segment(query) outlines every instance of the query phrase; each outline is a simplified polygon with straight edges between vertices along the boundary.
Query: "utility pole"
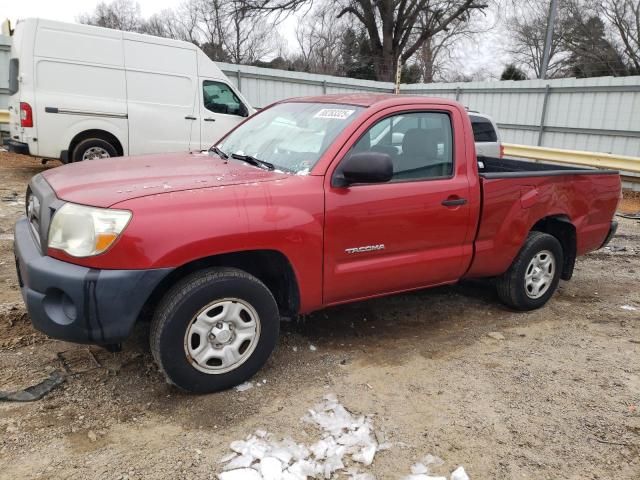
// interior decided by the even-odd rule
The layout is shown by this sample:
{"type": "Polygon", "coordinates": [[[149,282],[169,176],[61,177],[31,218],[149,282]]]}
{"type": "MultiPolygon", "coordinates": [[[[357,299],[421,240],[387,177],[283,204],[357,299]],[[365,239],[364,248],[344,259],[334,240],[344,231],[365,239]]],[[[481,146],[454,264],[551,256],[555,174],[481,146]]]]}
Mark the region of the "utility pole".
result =
{"type": "Polygon", "coordinates": [[[545,40],[542,63],[540,69],[539,79],[545,79],[548,67],[551,47],[553,37],[553,33],[557,8],[557,0],[550,0],[549,12],[548,16],[545,40]]]}

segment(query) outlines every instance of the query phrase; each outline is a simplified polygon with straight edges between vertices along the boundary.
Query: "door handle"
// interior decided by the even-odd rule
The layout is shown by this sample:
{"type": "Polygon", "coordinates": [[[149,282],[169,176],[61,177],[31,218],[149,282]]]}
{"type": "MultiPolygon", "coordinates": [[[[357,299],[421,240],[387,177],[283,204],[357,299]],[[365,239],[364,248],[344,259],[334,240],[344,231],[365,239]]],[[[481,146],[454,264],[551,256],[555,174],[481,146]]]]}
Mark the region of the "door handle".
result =
{"type": "Polygon", "coordinates": [[[216,120],[215,118],[208,117],[203,119],[205,120],[203,121],[215,122],[216,120]]]}
{"type": "Polygon", "coordinates": [[[193,116],[185,116],[184,118],[188,120],[196,120],[197,118],[193,116]]]}
{"type": "Polygon", "coordinates": [[[463,198],[455,197],[451,197],[442,201],[441,203],[443,206],[450,207],[465,205],[467,203],[467,199],[463,198]]]}

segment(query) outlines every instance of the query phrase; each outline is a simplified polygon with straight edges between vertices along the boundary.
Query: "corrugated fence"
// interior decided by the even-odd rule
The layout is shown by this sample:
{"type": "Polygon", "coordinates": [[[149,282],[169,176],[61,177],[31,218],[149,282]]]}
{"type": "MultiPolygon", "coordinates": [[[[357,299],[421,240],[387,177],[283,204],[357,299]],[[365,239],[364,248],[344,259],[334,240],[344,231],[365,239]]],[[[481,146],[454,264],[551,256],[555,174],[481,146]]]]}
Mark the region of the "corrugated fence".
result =
{"type": "MultiPolygon", "coordinates": [[[[571,79],[457,83],[451,84],[401,84],[401,93],[444,97],[458,100],[470,109],[489,114],[499,123],[504,142],[577,150],[593,151],[640,157],[640,76],[615,78],[607,77],[584,79],[571,79]]],[[[221,63],[217,63],[255,107],[263,107],[277,100],[291,97],[329,93],[372,92],[393,92],[393,83],[361,80],[221,63]]]]}
{"type": "MultiPolygon", "coordinates": [[[[470,109],[489,114],[498,122],[504,141],[510,143],[618,154],[636,157],[640,156],[640,76],[615,78],[605,77],[586,79],[532,80],[523,81],[454,83],[450,84],[403,84],[400,92],[406,94],[436,96],[456,99],[470,109]]],[[[390,83],[230,64],[218,63],[223,72],[234,82],[253,106],[263,107],[277,100],[298,96],[317,95],[328,93],[393,92],[394,85],[390,83]]],[[[0,110],[7,109],[8,93],[8,66],[10,38],[0,36],[0,110]]]]}

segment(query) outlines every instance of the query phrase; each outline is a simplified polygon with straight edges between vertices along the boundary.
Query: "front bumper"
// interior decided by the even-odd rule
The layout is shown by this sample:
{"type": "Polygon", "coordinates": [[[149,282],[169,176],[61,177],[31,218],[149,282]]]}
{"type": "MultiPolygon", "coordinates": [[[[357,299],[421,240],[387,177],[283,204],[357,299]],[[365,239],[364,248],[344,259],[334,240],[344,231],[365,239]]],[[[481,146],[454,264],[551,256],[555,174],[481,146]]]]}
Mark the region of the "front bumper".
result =
{"type": "Polygon", "coordinates": [[[13,139],[9,139],[6,143],[9,151],[15,153],[27,155],[30,155],[29,146],[27,143],[20,142],[13,139]]]}
{"type": "Polygon", "coordinates": [[[14,242],[17,271],[21,292],[34,327],[52,337],[77,343],[106,344],[120,343],[128,337],[145,303],[157,285],[173,269],[125,270],[102,270],[88,268],[57,260],[41,254],[27,220],[24,216],[16,224],[14,242]]]}

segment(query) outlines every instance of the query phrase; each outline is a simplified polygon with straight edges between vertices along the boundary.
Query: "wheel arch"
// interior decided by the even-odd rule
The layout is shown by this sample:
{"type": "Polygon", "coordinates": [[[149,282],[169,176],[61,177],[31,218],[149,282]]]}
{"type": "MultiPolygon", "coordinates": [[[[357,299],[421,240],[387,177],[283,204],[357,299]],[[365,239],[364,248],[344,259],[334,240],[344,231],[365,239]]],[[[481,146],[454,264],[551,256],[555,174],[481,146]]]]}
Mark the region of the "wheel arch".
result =
{"type": "Polygon", "coordinates": [[[537,231],[549,234],[555,237],[561,243],[564,258],[562,267],[561,276],[562,280],[570,280],[573,274],[577,253],[577,232],[576,228],[567,215],[551,215],[543,218],[537,221],[530,230],[537,231]]]}
{"type": "Polygon", "coordinates": [[[276,250],[249,250],[209,256],[191,261],[175,269],[162,280],[155,288],[145,303],[140,316],[148,319],[160,299],[174,284],[191,273],[211,267],[231,267],[240,269],[254,276],[264,283],[275,297],[281,316],[293,316],[298,313],[300,306],[300,294],[298,281],[290,260],[282,253],[276,250]]]}
{"type": "Polygon", "coordinates": [[[99,138],[109,142],[115,147],[120,156],[124,155],[123,145],[116,135],[106,130],[94,128],[92,129],[85,130],[76,134],[69,143],[69,159],[71,159],[75,148],[81,141],[91,138],[99,138]]]}

